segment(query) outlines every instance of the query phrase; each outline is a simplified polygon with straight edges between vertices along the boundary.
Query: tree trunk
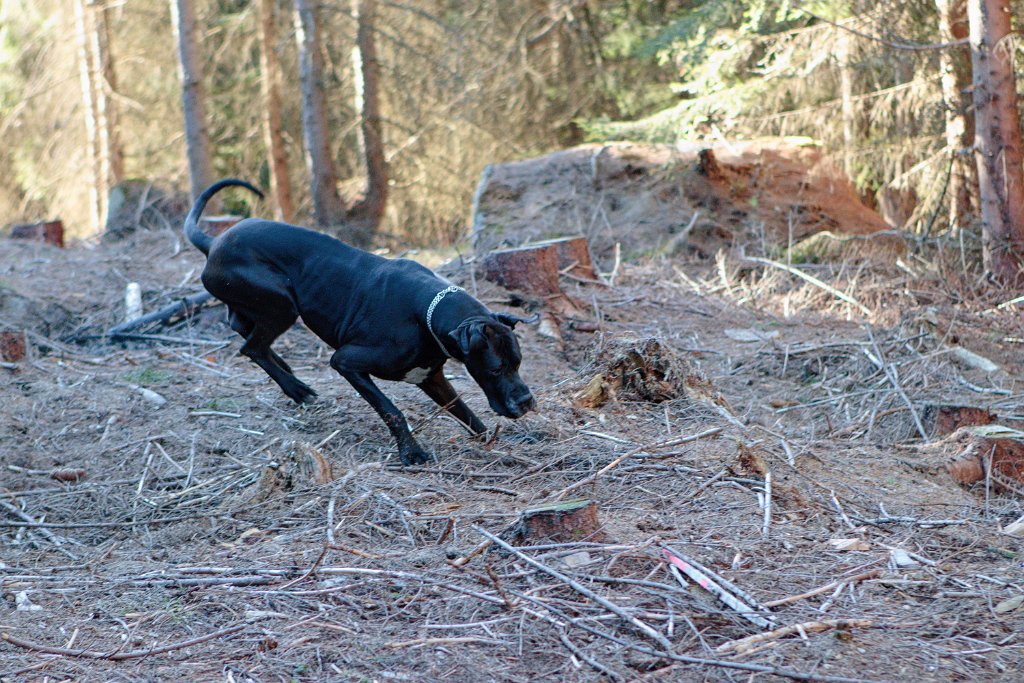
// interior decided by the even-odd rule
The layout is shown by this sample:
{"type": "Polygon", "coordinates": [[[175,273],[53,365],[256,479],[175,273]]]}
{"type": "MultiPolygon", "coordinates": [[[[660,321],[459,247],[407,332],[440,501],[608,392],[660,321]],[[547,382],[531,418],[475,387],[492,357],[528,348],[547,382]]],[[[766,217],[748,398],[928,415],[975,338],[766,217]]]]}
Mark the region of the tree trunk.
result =
{"type": "Polygon", "coordinates": [[[852,41],[848,33],[844,31],[839,31],[837,51],[840,86],[843,141],[843,152],[844,170],[848,178],[853,180],[855,175],[854,160],[854,153],[856,121],[856,110],[853,95],[853,81],[851,69],[851,55],[852,41]]]}
{"type": "Polygon", "coordinates": [[[110,42],[109,9],[105,4],[97,4],[97,0],[89,0],[94,22],[91,45],[96,74],[92,81],[96,89],[101,158],[106,186],[103,191],[104,202],[109,196],[109,188],[124,180],[124,154],[119,132],[119,121],[117,105],[113,95],[117,92],[117,82],[110,42]]]}
{"type": "Polygon", "coordinates": [[[282,130],[281,100],[280,96],[281,82],[281,69],[276,36],[277,21],[276,0],[260,0],[261,64],[262,77],[261,84],[265,113],[264,127],[265,142],[269,157],[268,162],[271,192],[274,202],[276,219],[288,222],[294,220],[294,207],[288,171],[287,157],[282,130]]]}
{"type": "Polygon", "coordinates": [[[111,47],[111,29],[110,8],[105,5],[100,5],[95,8],[96,26],[96,49],[102,68],[102,89],[103,97],[106,101],[106,129],[108,129],[108,139],[111,175],[111,187],[125,179],[125,160],[124,145],[121,140],[121,119],[117,99],[115,95],[118,91],[118,81],[117,72],[114,68],[114,53],[111,47]]]}
{"type": "MultiPolygon", "coordinates": [[[[946,145],[952,155],[952,164],[948,189],[950,231],[956,234],[969,217],[971,210],[971,196],[976,193],[977,179],[967,154],[973,145],[974,135],[974,120],[973,111],[965,100],[965,94],[970,87],[971,77],[970,51],[967,46],[944,49],[939,53],[941,78],[944,103],[946,145]]],[[[951,42],[967,38],[969,34],[965,0],[935,0],[940,16],[940,33],[944,42],[951,42]]]]}
{"type": "Polygon", "coordinates": [[[99,232],[103,217],[103,208],[100,189],[102,182],[102,175],[100,166],[98,114],[95,94],[97,89],[92,80],[96,71],[92,63],[94,55],[90,49],[90,37],[93,32],[90,13],[85,6],[85,0],[74,0],[75,29],[79,56],[80,85],[82,94],[84,120],[87,138],[89,167],[91,171],[91,181],[88,185],[90,230],[94,234],[99,232]]]}
{"type": "Polygon", "coordinates": [[[1024,172],[1012,56],[1012,42],[1005,39],[1012,33],[1009,0],[968,0],[968,10],[974,86],[974,102],[976,117],[975,154],[978,171],[979,189],[983,230],[983,249],[986,269],[991,276],[1003,283],[1014,285],[1022,283],[1021,267],[1024,250],[1024,172]]]}
{"type": "Polygon", "coordinates": [[[389,178],[385,156],[379,98],[379,78],[380,70],[374,37],[376,0],[352,0],[352,10],[357,22],[356,46],[353,50],[353,63],[355,79],[355,110],[360,118],[359,143],[366,178],[366,182],[362,198],[348,209],[348,214],[352,241],[362,246],[368,246],[380,226],[386,206],[389,178]]]}
{"type": "Polygon", "coordinates": [[[323,81],[324,61],[320,41],[318,20],[314,6],[315,0],[294,0],[294,25],[299,54],[305,152],[309,172],[315,219],[322,228],[335,232],[343,227],[345,212],[337,187],[337,178],[329,145],[327,112],[323,81]]]}
{"type": "Polygon", "coordinates": [[[193,0],[170,0],[171,15],[179,50],[179,72],[181,80],[184,121],[191,190],[192,197],[196,198],[212,181],[211,158],[209,135],[206,121],[205,94],[203,86],[203,72],[196,38],[197,20],[193,0]]]}

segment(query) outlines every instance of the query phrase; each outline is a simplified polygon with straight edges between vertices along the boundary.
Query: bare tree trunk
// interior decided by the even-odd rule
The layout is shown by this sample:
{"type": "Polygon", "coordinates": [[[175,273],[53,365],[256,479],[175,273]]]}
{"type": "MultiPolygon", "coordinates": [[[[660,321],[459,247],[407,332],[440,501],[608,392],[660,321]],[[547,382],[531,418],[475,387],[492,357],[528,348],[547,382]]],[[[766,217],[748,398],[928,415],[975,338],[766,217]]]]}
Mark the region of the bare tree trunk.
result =
{"type": "Polygon", "coordinates": [[[844,31],[839,31],[837,48],[838,66],[840,77],[840,87],[842,122],[844,171],[849,178],[853,179],[855,171],[853,160],[854,141],[856,125],[856,112],[853,97],[853,82],[851,70],[851,39],[848,33],[844,31]]]}
{"type": "Polygon", "coordinates": [[[283,137],[280,94],[281,84],[281,68],[277,50],[276,27],[277,21],[276,0],[260,0],[261,54],[261,83],[265,112],[265,141],[269,156],[269,170],[271,193],[274,200],[276,218],[290,223],[294,218],[294,209],[291,186],[288,174],[287,156],[283,137]]]}
{"type": "Polygon", "coordinates": [[[86,129],[88,149],[88,157],[92,178],[88,189],[89,193],[90,227],[92,233],[98,233],[103,220],[103,208],[100,190],[102,179],[100,160],[99,130],[95,87],[92,80],[96,70],[92,64],[93,54],[90,48],[90,36],[93,32],[89,13],[85,5],[85,0],[74,0],[75,28],[79,54],[80,80],[82,94],[84,122],[86,129]]]}
{"type": "Polygon", "coordinates": [[[178,43],[182,99],[191,191],[193,198],[212,183],[211,156],[203,83],[203,72],[196,38],[197,20],[193,0],[170,0],[171,15],[178,43]]]}
{"type": "Polygon", "coordinates": [[[320,42],[318,21],[314,5],[317,0],[294,0],[294,23],[300,61],[300,78],[302,93],[302,112],[306,157],[309,171],[315,218],[320,226],[333,232],[343,229],[345,211],[337,187],[337,179],[328,140],[328,124],[323,81],[324,62],[320,42]]]}
{"type": "Polygon", "coordinates": [[[105,115],[107,144],[106,149],[107,163],[109,170],[109,181],[114,185],[124,180],[124,153],[120,133],[119,112],[115,96],[118,91],[116,74],[111,45],[109,19],[109,9],[106,4],[95,4],[98,0],[90,0],[94,3],[95,35],[93,46],[97,64],[100,68],[100,77],[97,81],[100,85],[99,93],[105,115]]]}
{"type": "MultiPolygon", "coordinates": [[[[948,189],[950,230],[955,234],[967,220],[971,212],[971,196],[976,193],[977,180],[976,175],[967,155],[974,143],[974,115],[965,98],[971,82],[970,50],[967,46],[950,48],[940,51],[940,69],[945,111],[945,143],[953,156],[948,189]]],[[[940,31],[943,41],[950,42],[967,38],[969,34],[965,0],[935,0],[940,16],[940,31]]]]}
{"type": "Polygon", "coordinates": [[[356,46],[353,51],[353,61],[355,76],[355,109],[360,118],[359,138],[363,164],[366,175],[366,183],[362,198],[347,211],[352,241],[366,247],[379,229],[386,207],[389,176],[385,156],[379,98],[379,66],[374,35],[374,27],[376,4],[375,0],[352,0],[352,10],[357,22],[357,33],[356,46]]]}
{"type": "Polygon", "coordinates": [[[983,249],[986,269],[996,280],[1010,284],[1019,284],[1024,280],[1021,276],[1022,255],[1024,251],[1024,171],[1012,55],[1012,43],[1006,39],[1011,33],[1010,0],[969,0],[968,4],[974,87],[974,101],[976,117],[975,154],[977,164],[983,228],[983,249]]]}

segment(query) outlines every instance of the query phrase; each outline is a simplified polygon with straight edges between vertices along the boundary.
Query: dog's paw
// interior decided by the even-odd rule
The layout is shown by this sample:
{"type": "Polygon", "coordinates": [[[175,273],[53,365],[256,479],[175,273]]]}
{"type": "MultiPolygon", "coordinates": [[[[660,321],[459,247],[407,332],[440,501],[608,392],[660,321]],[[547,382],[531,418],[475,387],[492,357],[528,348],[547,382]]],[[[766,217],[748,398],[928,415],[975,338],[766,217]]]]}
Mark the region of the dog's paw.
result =
{"type": "Polygon", "coordinates": [[[294,385],[285,390],[286,395],[298,404],[310,404],[314,402],[318,395],[314,390],[304,383],[300,381],[296,381],[294,385]]]}
{"type": "Polygon", "coordinates": [[[399,451],[399,458],[404,466],[421,465],[433,460],[433,455],[429,452],[417,446],[417,447],[408,449],[404,451],[399,451]]]}

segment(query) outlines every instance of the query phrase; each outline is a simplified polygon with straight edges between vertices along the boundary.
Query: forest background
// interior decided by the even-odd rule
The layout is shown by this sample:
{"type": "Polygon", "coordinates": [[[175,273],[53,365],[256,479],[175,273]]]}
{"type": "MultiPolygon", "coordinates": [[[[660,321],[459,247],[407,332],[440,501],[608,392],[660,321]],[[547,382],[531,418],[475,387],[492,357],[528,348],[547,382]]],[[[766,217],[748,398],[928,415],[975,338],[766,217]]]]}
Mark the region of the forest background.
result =
{"type": "Polygon", "coordinates": [[[486,164],[530,156],[590,139],[638,139],[657,142],[778,135],[807,137],[827,147],[855,182],[863,198],[896,227],[935,234],[976,225],[978,210],[973,185],[970,67],[966,3],[947,0],[896,2],[754,0],[419,0],[407,2],[244,0],[7,0],[0,16],[0,216],[6,222],[61,217],[72,235],[89,238],[102,231],[109,189],[125,179],[138,179],[170,192],[189,189],[176,23],[181,5],[195,10],[197,57],[209,136],[212,176],[242,176],[270,186],[261,59],[261,11],[271,13],[273,54],[280,62],[281,138],[294,208],[285,216],[308,222],[315,213],[303,136],[300,8],[308,7],[317,23],[327,118],[326,140],[343,201],[350,205],[365,194],[368,173],[363,158],[358,27],[369,22],[379,77],[379,117],[388,193],[377,237],[412,245],[446,245],[465,235],[474,188],[486,164]],[[98,98],[106,110],[108,138],[94,131],[98,98]]]}

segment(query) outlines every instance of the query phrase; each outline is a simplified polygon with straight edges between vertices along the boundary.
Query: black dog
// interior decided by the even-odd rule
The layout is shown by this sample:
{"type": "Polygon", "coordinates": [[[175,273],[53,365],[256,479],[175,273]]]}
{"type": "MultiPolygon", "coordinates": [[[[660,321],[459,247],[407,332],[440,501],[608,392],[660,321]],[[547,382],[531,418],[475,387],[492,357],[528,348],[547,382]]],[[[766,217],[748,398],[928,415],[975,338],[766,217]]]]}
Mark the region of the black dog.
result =
{"type": "Polygon", "coordinates": [[[406,465],[424,463],[430,456],[415,440],[401,411],[380,391],[371,377],[414,383],[476,435],[485,432],[485,426],[461,400],[442,372],[448,357],[460,361],[483,390],[496,414],[517,419],[535,407],[535,400],[518,373],[522,355],[512,328],[523,319],[507,314],[490,312],[482,303],[413,260],[387,259],[349,246],[330,236],[284,223],[248,218],[214,239],[202,232],[197,223],[209,199],[222,188],[238,185],[262,196],[258,189],[244,181],[225,178],[201,193],[186,219],[184,229],[188,240],[208,257],[201,280],[208,291],[228,306],[231,327],[246,339],[240,351],[262,368],[298,404],[313,399],[315,392],[292,374],[290,367],[270,347],[300,316],[309,329],[336,350],[329,362],[380,415],[397,442],[400,460],[406,465]]]}

